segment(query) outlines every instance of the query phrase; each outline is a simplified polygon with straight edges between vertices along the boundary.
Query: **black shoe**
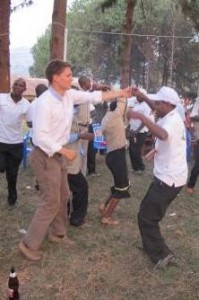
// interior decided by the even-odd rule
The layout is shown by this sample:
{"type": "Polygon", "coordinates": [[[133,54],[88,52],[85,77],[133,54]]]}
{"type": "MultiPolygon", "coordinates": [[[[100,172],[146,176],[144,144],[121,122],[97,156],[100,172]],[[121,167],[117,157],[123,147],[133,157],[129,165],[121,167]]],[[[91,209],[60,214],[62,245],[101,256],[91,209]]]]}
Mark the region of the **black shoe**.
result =
{"type": "Polygon", "coordinates": [[[38,192],[40,189],[38,181],[37,183],[36,181],[35,188],[38,192]]]}
{"type": "Polygon", "coordinates": [[[76,227],[77,227],[81,226],[85,224],[85,220],[84,219],[78,222],[70,221],[70,225],[76,227]]]}
{"type": "Polygon", "coordinates": [[[10,206],[14,206],[17,202],[17,198],[8,198],[8,205],[10,206]]]}

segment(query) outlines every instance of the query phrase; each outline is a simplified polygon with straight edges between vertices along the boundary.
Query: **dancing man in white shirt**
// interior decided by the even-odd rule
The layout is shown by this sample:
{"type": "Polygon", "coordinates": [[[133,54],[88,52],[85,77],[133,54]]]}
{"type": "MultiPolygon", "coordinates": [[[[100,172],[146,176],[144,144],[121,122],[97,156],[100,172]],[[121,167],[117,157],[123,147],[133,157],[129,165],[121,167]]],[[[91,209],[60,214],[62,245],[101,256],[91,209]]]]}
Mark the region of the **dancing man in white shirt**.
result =
{"type": "MultiPolygon", "coordinates": [[[[154,171],[153,169],[154,178],[140,206],[138,217],[138,223],[142,239],[144,249],[149,257],[155,264],[155,268],[163,268],[167,266],[174,256],[172,252],[166,244],[161,234],[160,230],[159,223],[163,218],[168,207],[178,194],[183,186],[186,184],[188,172],[186,158],[186,133],[184,124],[182,119],[175,108],[179,100],[178,94],[171,88],[163,86],[153,98],[155,101],[156,113],[159,120],[156,124],[142,114],[133,110],[129,110],[128,115],[129,118],[138,119],[149,128],[156,138],[155,147],[153,152],[154,156],[154,171]]],[[[138,89],[134,89],[133,93],[136,95],[140,95],[149,105],[151,100],[146,96],[140,93],[138,89]]]]}
{"type": "Polygon", "coordinates": [[[72,150],[67,149],[66,145],[69,140],[73,116],[73,105],[89,102],[94,104],[109,100],[118,97],[129,97],[131,93],[131,88],[127,88],[122,90],[105,92],[95,91],[92,93],[71,89],[73,79],[71,65],[67,62],[60,60],[52,60],[48,65],[46,69],[46,76],[50,85],[49,89],[38,98],[34,109],[33,118],[33,142],[35,147],[31,154],[31,158],[32,166],[39,183],[41,195],[41,201],[34,215],[26,234],[19,245],[19,249],[26,258],[33,261],[37,261],[42,258],[39,249],[47,233],[50,242],[59,243],[67,248],[75,244],[67,237],[67,206],[69,195],[69,191],[67,179],[67,164],[64,157],[72,160],[76,157],[76,153],[72,150]]]}

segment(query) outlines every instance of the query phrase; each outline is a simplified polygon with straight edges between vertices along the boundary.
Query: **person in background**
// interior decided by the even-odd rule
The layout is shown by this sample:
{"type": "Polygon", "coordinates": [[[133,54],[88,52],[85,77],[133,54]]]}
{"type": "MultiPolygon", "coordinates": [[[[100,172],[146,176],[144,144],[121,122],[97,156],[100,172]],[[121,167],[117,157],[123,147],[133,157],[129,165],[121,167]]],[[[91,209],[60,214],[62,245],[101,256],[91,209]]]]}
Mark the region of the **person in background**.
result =
{"type": "MultiPolygon", "coordinates": [[[[106,112],[107,108],[107,103],[106,103],[95,104],[94,109],[87,105],[87,115],[89,119],[88,126],[88,131],[93,134],[93,124],[96,123],[101,123],[101,121],[106,112]]],[[[91,92],[96,91],[106,91],[110,90],[110,87],[104,84],[99,84],[95,82],[90,78],[84,75],[81,75],[78,80],[79,84],[82,89],[82,90],[91,92]]],[[[99,176],[99,173],[96,172],[96,159],[97,149],[95,149],[93,145],[93,141],[88,141],[90,142],[87,142],[87,176],[99,176]]],[[[86,144],[86,141],[82,142],[86,144]]]]}
{"type": "Polygon", "coordinates": [[[165,215],[166,211],[169,206],[179,193],[183,186],[186,184],[188,171],[186,157],[186,130],[182,119],[175,108],[177,103],[179,102],[179,97],[175,90],[169,87],[164,86],[154,95],[149,95],[153,100],[149,99],[146,95],[140,93],[139,89],[133,89],[133,94],[141,97],[151,106],[155,106],[156,112],[158,119],[157,124],[153,122],[142,114],[133,110],[129,110],[128,114],[128,118],[139,119],[153,133],[156,138],[155,143],[155,148],[153,152],[154,158],[154,168],[153,170],[154,178],[143,200],[142,200],[138,214],[138,223],[144,249],[149,257],[155,265],[154,269],[161,268],[165,268],[172,260],[174,256],[173,253],[167,245],[161,233],[159,224],[165,215]]]}
{"type": "MultiPolygon", "coordinates": [[[[132,119],[129,122],[130,126],[129,147],[129,154],[131,162],[132,167],[134,171],[134,174],[142,174],[145,169],[145,166],[142,158],[142,154],[141,151],[146,139],[148,131],[148,129],[140,120],[136,120],[132,119]]],[[[137,100],[134,105],[133,110],[141,113],[147,117],[150,117],[151,113],[151,109],[148,105],[143,99],[138,96],[137,95],[137,100]]],[[[140,89],[141,92],[146,95],[147,93],[144,89],[140,89]]]]}
{"type": "Polygon", "coordinates": [[[131,93],[131,88],[115,91],[102,92],[98,91],[91,93],[76,90],[71,88],[73,78],[71,65],[67,62],[57,59],[48,62],[45,73],[49,83],[49,89],[42,94],[37,100],[35,106],[33,116],[33,138],[34,148],[30,156],[32,167],[39,183],[41,199],[31,222],[25,235],[19,244],[19,251],[28,259],[34,261],[38,261],[42,259],[42,255],[39,250],[46,235],[48,234],[48,241],[59,244],[66,248],[74,246],[74,242],[67,236],[68,212],[68,202],[70,194],[67,177],[67,163],[65,158],[73,161],[77,155],[75,151],[68,149],[66,145],[69,142],[73,116],[73,109],[75,104],[83,104],[89,102],[93,104],[111,100],[116,97],[129,97],[131,93]]]}
{"type": "Polygon", "coordinates": [[[100,209],[102,217],[101,222],[107,225],[116,225],[120,223],[116,220],[114,220],[112,216],[119,202],[123,198],[130,198],[129,190],[130,186],[130,182],[128,178],[128,172],[126,160],[126,148],[127,144],[125,128],[124,120],[124,116],[126,109],[127,103],[126,105],[127,99],[121,98],[117,101],[115,101],[110,104],[109,109],[102,120],[102,134],[104,135],[107,142],[107,146],[106,163],[113,176],[114,184],[111,188],[111,192],[110,194],[104,203],[100,205],[100,209]]]}
{"type": "Polygon", "coordinates": [[[193,166],[191,170],[190,176],[187,185],[187,193],[191,195],[195,194],[194,193],[194,189],[199,173],[199,97],[198,95],[195,102],[191,113],[190,114],[191,121],[193,122],[194,128],[194,137],[196,141],[196,144],[194,149],[195,161],[193,166]]]}
{"type": "Polygon", "coordinates": [[[30,105],[29,101],[22,96],[26,89],[26,83],[24,79],[18,78],[13,84],[11,93],[5,94],[0,94],[0,172],[3,173],[5,172],[6,176],[8,192],[8,198],[7,198],[9,206],[12,207],[16,205],[18,196],[17,193],[17,179],[19,167],[21,163],[23,156],[23,145],[22,126],[24,119],[28,122],[30,121],[27,116],[27,113],[30,105]]]}
{"type": "Polygon", "coordinates": [[[77,154],[76,158],[72,161],[67,160],[68,181],[70,190],[72,194],[71,197],[71,201],[69,206],[70,210],[70,224],[73,226],[80,226],[84,224],[88,206],[88,193],[89,195],[88,184],[86,178],[83,174],[81,169],[82,163],[81,165],[82,156],[84,156],[84,152],[83,154],[81,139],[92,140],[93,138],[93,134],[84,131],[84,132],[81,131],[78,124],[78,118],[79,114],[78,110],[81,109],[81,104],[75,107],[72,125],[70,143],[66,145],[68,149],[74,150],[77,154]]]}

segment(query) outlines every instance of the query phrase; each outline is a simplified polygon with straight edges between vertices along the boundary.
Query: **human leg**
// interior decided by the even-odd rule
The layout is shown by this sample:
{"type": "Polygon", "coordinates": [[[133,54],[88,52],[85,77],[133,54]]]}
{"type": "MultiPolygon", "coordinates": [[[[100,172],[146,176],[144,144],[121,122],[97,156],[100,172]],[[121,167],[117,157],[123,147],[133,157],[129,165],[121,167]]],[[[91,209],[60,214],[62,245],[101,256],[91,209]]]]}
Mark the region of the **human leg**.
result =
{"type": "Polygon", "coordinates": [[[86,216],[88,204],[88,186],[87,182],[85,178],[81,172],[77,173],[79,174],[68,174],[68,180],[70,189],[72,192],[72,205],[73,207],[71,215],[70,220],[71,225],[77,226],[81,225],[84,221],[85,216],[86,216]]]}
{"type": "Polygon", "coordinates": [[[199,142],[198,140],[195,148],[195,160],[193,168],[192,168],[190,176],[188,181],[187,188],[191,190],[190,191],[194,189],[199,173],[199,142]]]}
{"type": "Polygon", "coordinates": [[[170,203],[173,201],[181,189],[182,187],[175,188],[167,185],[161,181],[155,178],[151,184],[140,206],[138,217],[138,224],[140,232],[142,238],[143,246],[150,259],[155,263],[164,258],[171,253],[171,251],[166,244],[160,230],[159,222],[162,220],[170,203]]]}
{"type": "Polygon", "coordinates": [[[14,205],[16,203],[17,197],[17,179],[19,167],[21,163],[23,155],[23,144],[17,144],[15,145],[7,145],[6,160],[6,176],[8,187],[8,202],[10,205],[14,205]]]}
{"type": "Polygon", "coordinates": [[[68,226],[68,203],[70,195],[67,176],[68,177],[66,166],[64,162],[64,158],[61,157],[60,160],[61,171],[60,190],[60,203],[59,208],[55,217],[50,225],[50,233],[56,236],[62,236],[60,237],[66,236],[66,230],[68,226]]]}
{"type": "Polygon", "coordinates": [[[39,249],[51,223],[52,223],[56,216],[58,212],[60,207],[61,197],[60,193],[61,187],[61,170],[60,161],[55,157],[49,157],[42,151],[38,148],[35,148],[30,155],[31,161],[32,166],[40,186],[41,200],[37,208],[23,241],[25,245],[29,248],[33,250],[37,250],[39,249]]]}
{"type": "Polygon", "coordinates": [[[88,140],[81,140],[81,146],[83,153],[83,155],[81,157],[81,171],[84,176],[86,176],[87,170],[87,160],[88,144],[88,140]]]}
{"type": "MultiPolygon", "coordinates": [[[[88,143],[87,156],[87,171],[88,175],[93,174],[97,173],[96,172],[96,155],[97,151],[94,147],[93,145],[93,141],[89,141],[88,143]]],[[[92,123],[91,125],[90,123],[89,128],[89,132],[92,133],[93,133],[92,123]]]]}
{"type": "Polygon", "coordinates": [[[2,143],[0,143],[0,173],[4,173],[6,169],[6,153],[3,146],[2,147],[2,143]]]}
{"type": "Polygon", "coordinates": [[[141,154],[141,150],[144,144],[144,142],[146,138],[147,133],[139,133],[134,137],[130,137],[129,142],[129,154],[132,167],[134,170],[135,171],[141,171],[145,170],[145,166],[143,162],[141,154]]]}
{"type": "Polygon", "coordinates": [[[107,154],[106,159],[106,163],[112,174],[114,179],[114,185],[111,189],[111,194],[106,200],[101,210],[101,213],[103,217],[102,219],[102,223],[104,223],[104,218],[108,218],[106,219],[112,218],[112,214],[113,214],[118,204],[120,199],[130,197],[130,195],[128,191],[129,189],[129,181],[127,172],[126,157],[126,153],[124,148],[122,148],[111,152],[107,154]]]}

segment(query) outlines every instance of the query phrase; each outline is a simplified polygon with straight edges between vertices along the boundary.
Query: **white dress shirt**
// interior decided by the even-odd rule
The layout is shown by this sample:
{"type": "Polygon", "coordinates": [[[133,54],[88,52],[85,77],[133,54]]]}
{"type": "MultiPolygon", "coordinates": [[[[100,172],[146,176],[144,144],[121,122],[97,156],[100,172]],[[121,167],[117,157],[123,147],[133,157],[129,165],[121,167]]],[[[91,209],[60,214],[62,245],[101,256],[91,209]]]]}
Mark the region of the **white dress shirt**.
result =
{"type": "Polygon", "coordinates": [[[34,106],[33,115],[33,141],[34,145],[42,149],[49,157],[53,155],[57,152],[69,141],[72,122],[73,116],[73,104],[81,104],[89,102],[95,104],[102,102],[102,91],[88,92],[84,92],[71,89],[65,92],[65,94],[62,98],[51,86],[47,91],[42,94],[36,101],[34,106]]]}
{"type": "Polygon", "coordinates": [[[168,138],[164,141],[157,138],[155,145],[154,169],[153,173],[155,177],[156,177],[165,183],[170,186],[174,185],[176,187],[182,186],[186,184],[188,172],[187,162],[186,157],[186,133],[184,124],[182,119],[178,112],[174,109],[164,117],[158,120],[157,124],[166,130],[168,134],[168,138]]]}
{"type": "Polygon", "coordinates": [[[27,116],[27,112],[30,106],[30,104],[28,100],[24,98],[22,98],[19,102],[15,103],[11,97],[10,94],[0,94],[0,143],[13,144],[23,143],[22,128],[21,129],[23,120],[30,121],[27,116]]]}

